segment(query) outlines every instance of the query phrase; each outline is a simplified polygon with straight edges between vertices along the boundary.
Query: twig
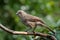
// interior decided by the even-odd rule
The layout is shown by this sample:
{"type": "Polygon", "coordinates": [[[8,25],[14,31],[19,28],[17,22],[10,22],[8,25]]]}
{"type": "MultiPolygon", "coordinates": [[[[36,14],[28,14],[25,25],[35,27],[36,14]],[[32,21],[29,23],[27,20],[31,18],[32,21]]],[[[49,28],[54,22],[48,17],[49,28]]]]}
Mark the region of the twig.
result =
{"type": "Polygon", "coordinates": [[[18,35],[33,35],[45,37],[50,38],[51,40],[55,40],[57,39],[53,36],[48,34],[39,33],[35,32],[36,33],[30,32],[26,32],[18,31],[14,31],[7,28],[1,24],[0,23],[0,28],[7,32],[11,34],[18,35]]]}

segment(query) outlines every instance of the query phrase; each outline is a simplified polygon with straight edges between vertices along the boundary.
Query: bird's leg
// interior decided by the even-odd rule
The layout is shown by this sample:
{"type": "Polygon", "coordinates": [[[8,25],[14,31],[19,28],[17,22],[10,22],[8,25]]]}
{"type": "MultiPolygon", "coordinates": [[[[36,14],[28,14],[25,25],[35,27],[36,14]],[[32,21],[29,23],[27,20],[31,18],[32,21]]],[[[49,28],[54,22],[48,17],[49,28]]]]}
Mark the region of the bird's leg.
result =
{"type": "Polygon", "coordinates": [[[32,31],[33,32],[34,32],[37,26],[35,26],[32,31]]]}
{"type": "Polygon", "coordinates": [[[26,32],[32,29],[31,27],[30,27],[26,29],[25,32],[26,32]]]}
{"type": "Polygon", "coordinates": [[[35,21],[35,26],[32,31],[34,32],[37,26],[35,21]]]}
{"type": "Polygon", "coordinates": [[[35,34],[35,30],[37,26],[35,22],[35,26],[32,31],[34,34],[34,38],[33,36],[34,40],[36,36],[35,34]]]}

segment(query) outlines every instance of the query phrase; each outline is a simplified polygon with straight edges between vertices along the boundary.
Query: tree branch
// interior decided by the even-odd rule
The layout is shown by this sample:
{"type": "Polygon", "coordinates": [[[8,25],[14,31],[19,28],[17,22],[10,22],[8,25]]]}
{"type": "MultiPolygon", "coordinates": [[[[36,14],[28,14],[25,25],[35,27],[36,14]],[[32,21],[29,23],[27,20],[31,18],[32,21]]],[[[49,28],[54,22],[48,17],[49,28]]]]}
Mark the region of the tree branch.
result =
{"type": "Polygon", "coordinates": [[[18,31],[14,31],[7,28],[1,24],[0,23],[0,28],[7,32],[11,34],[18,35],[33,35],[45,37],[50,38],[51,40],[55,40],[57,39],[53,36],[48,34],[39,33],[35,32],[36,33],[30,32],[26,32],[18,31]]]}

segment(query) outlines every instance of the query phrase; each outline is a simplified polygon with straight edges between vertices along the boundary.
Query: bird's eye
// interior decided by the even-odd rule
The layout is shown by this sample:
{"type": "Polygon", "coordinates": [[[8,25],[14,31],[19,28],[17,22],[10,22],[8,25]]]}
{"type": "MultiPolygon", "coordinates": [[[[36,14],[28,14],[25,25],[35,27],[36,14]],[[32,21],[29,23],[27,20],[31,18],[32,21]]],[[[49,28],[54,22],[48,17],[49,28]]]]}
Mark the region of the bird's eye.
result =
{"type": "Polygon", "coordinates": [[[21,12],[17,12],[16,14],[19,15],[17,14],[21,14],[21,12]]]}
{"type": "Polygon", "coordinates": [[[21,14],[21,12],[17,13],[20,14],[21,14]]]}
{"type": "Polygon", "coordinates": [[[20,10],[15,14],[19,15],[17,14],[22,14],[22,12],[24,11],[20,10]]]}

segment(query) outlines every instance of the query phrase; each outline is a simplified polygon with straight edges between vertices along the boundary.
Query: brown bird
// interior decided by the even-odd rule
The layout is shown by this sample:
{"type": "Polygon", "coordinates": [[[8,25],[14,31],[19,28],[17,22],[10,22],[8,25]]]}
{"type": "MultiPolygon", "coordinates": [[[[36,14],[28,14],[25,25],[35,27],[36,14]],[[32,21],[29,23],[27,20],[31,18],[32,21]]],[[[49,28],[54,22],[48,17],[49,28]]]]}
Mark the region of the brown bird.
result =
{"type": "Polygon", "coordinates": [[[27,31],[32,29],[33,27],[33,33],[34,31],[38,25],[46,28],[50,31],[55,34],[55,32],[46,25],[44,21],[40,18],[35,16],[33,16],[29,14],[28,14],[22,10],[18,10],[16,14],[17,14],[23,23],[24,24],[28,27],[30,28],[28,29],[27,30],[27,31]]]}

